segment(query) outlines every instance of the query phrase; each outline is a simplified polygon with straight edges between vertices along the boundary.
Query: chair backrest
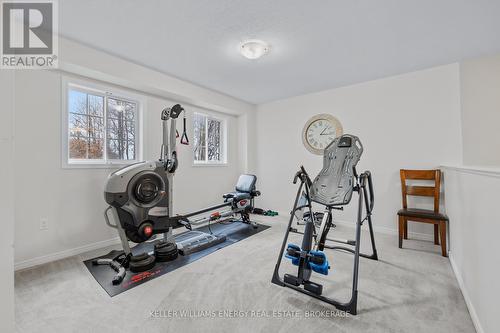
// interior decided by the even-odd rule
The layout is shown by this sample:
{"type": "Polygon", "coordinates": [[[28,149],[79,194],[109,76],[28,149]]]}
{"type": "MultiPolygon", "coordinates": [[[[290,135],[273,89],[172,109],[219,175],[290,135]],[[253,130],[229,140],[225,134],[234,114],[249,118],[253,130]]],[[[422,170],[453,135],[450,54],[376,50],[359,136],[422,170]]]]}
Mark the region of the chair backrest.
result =
{"type": "Polygon", "coordinates": [[[238,192],[250,193],[255,190],[255,186],[257,179],[258,178],[254,175],[248,174],[242,174],[241,176],[240,174],[235,190],[238,192]]]}
{"type": "Polygon", "coordinates": [[[433,197],[434,201],[434,211],[439,212],[440,187],[441,179],[441,172],[439,169],[433,170],[409,170],[401,169],[400,172],[402,191],[403,208],[407,208],[407,196],[418,196],[433,197]],[[434,186],[408,186],[406,183],[407,180],[434,180],[434,186]]]}

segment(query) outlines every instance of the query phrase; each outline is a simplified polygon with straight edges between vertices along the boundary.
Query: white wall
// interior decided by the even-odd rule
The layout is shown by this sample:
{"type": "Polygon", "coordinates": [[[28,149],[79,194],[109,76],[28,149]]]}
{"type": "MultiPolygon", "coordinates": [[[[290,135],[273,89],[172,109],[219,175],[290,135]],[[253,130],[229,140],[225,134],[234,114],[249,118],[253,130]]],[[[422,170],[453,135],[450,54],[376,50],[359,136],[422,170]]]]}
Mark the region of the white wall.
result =
{"type": "Polygon", "coordinates": [[[495,167],[500,166],[500,132],[497,125],[500,124],[500,55],[478,58],[460,63],[461,79],[462,112],[464,160],[464,164],[469,165],[474,165],[491,166],[495,167]],[[478,149],[479,145],[483,149],[478,149]]]}
{"type": "Polygon", "coordinates": [[[500,275],[500,267],[498,263],[498,235],[500,235],[500,227],[497,208],[499,200],[498,190],[500,186],[500,170],[472,169],[465,167],[444,167],[446,178],[445,186],[446,200],[446,207],[450,220],[449,236],[450,260],[467,303],[472,318],[478,332],[498,332],[500,328],[500,318],[498,314],[498,299],[500,295],[500,285],[497,280],[500,275]]]}
{"type": "Polygon", "coordinates": [[[2,268],[0,274],[0,330],[3,332],[14,332],[14,275],[13,270],[14,244],[14,199],[12,195],[13,191],[13,144],[14,134],[13,130],[14,112],[14,72],[9,70],[0,70],[0,99],[2,102],[1,110],[0,135],[0,156],[2,156],[2,161],[0,164],[0,182],[2,186],[0,193],[0,211],[2,215],[2,232],[0,232],[0,262],[2,262],[2,268]]]}
{"type": "MultiPolygon", "coordinates": [[[[59,66],[60,70],[101,80],[141,91],[147,91],[153,95],[175,101],[185,103],[212,110],[235,115],[242,115],[248,112],[254,111],[254,105],[248,103],[218,92],[202,87],[136,64],[94,49],[73,41],[59,37],[59,66]]],[[[165,55],[165,61],[168,61],[168,55],[165,55]]]]}
{"type": "MultiPolygon", "coordinates": [[[[400,168],[435,168],[444,163],[459,163],[461,159],[460,107],[458,64],[445,66],[332,90],[305,95],[258,106],[256,127],[257,135],[257,167],[262,195],[259,203],[267,208],[286,213],[290,211],[296,190],[291,181],[294,174],[302,163],[313,177],[318,173],[322,165],[322,157],[310,154],[302,145],[301,134],[304,124],[311,116],[321,113],[329,113],[337,117],[343,125],[344,132],[359,136],[365,149],[358,167],[359,171],[370,169],[374,179],[376,202],[374,212],[374,222],[377,229],[389,232],[396,228],[396,212],[401,207],[400,168]]],[[[410,231],[432,233],[432,226],[410,224],[410,231]]],[[[341,220],[354,220],[354,204],[337,218],[341,220]]]]}
{"type": "Polygon", "coordinates": [[[460,63],[461,112],[462,121],[463,164],[454,164],[450,167],[445,167],[445,176],[446,210],[450,218],[449,233],[450,260],[464,296],[474,323],[478,332],[497,332],[500,328],[500,321],[496,311],[500,288],[496,280],[499,273],[496,245],[500,227],[495,209],[498,204],[500,197],[497,190],[500,186],[500,170],[487,168],[500,166],[500,133],[497,128],[500,121],[500,55],[468,60],[460,63]]]}
{"type": "MultiPolygon", "coordinates": [[[[15,88],[16,112],[15,130],[18,138],[14,146],[15,178],[15,257],[16,267],[21,268],[108,244],[110,239],[116,238],[115,231],[104,224],[103,213],[105,206],[103,191],[104,182],[112,169],[61,169],[61,76],[73,77],[76,75],[57,71],[18,71],[15,88]],[[42,217],[49,218],[49,230],[39,231],[39,222],[42,217]]],[[[226,166],[192,166],[192,146],[179,145],[178,153],[180,165],[174,180],[174,212],[184,213],[220,202],[222,193],[233,189],[238,176],[247,166],[240,163],[241,158],[239,130],[247,124],[238,120],[238,115],[245,115],[253,106],[214,92],[182,82],[177,93],[189,94],[181,102],[187,111],[188,129],[191,135],[191,114],[195,111],[212,113],[227,119],[228,127],[228,162],[226,166]],[[213,110],[206,110],[194,105],[209,105],[213,110]],[[231,114],[214,111],[232,109],[231,114]]],[[[176,80],[142,67],[116,59],[114,63],[108,55],[72,44],[61,54],[71,53],[73,58],[67,56],[61,60],[73,73],[86,73],[90,76],[125,84],[119,90],[126,90],[126,84],[137,78],[134,88],[138,88],[137,82],[147,82],[148,75],[152,75],[153,83],[159,83],[155,89],[145,85],[138,87],[145,90],[136,93],[146,95],[144,146],[144,159],[158,159],[161,140],[161,129],[160,112],[164,108],[180,101],[163,97],[172,95],[166,89],[175,88],[176,80]],[[74,54],[73,46],[86,54],[85,62],[74,54]],[[70,60],[83,62],[76,65],[67,65],[70,60]],[[120,71],[124,73],[123,79],[119,78],[120,71]]],[[[179,132],[182,128],[182,118],[178,125],[179,132]]]]}
{"type": "Polygon", "coordinates": [[[251,173],[256,174],[257,157],[256,150],[256,112],[248,112],[238,117],[238,129],[239,127],[238,135],[239,135],[238,139],[240,160],[241,170],[246,173],[251,173]]]}

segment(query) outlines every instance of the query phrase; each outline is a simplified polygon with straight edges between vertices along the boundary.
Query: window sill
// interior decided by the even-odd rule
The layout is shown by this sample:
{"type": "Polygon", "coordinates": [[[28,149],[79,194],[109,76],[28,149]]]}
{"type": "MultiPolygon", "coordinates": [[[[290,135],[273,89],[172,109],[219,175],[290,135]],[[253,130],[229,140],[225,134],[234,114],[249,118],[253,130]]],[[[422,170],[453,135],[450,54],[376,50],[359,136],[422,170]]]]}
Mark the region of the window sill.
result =
{"type": "Polygon", "coordinates": [[[228,165],[228,163],[226,162],[224,163],[192,163],[192,166],[195,167],[227,167],[228,165]]]}
{"type": "Polygon", "coordinates": [[[63,163],[62,168],[63,169],[119,169],[135,163],[137,163],[137,161],[129,161],[131,162],[121,163],[100,164],[84,163],[63,163]]]}

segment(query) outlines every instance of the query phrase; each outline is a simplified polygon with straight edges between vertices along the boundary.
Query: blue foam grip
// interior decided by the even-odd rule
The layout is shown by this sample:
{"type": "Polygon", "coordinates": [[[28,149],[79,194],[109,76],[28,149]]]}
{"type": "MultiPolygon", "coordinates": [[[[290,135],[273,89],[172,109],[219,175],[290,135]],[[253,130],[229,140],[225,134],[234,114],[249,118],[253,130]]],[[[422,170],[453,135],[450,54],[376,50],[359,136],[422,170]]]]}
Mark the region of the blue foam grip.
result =
{"type": "Polygon", "coordinates": [[[288,254],[288,249],[292,249],[297,251],[301,251],[300,247],[294,244],[288,244],[287,249],[285,256],[285,258],[290,259],[291,259],[293,265],[298,266],[299,262],[299,257],[292,256],[288,254]]]}
{"type": "Polygon", "coordinates": [[[313,261],[308,261],[309,264],[311,269],[315,272],[320,273],[318,274],[328,275],[329,265],[328,261],[324,252],[320,251],[310,251],[310,255],[315,257],[319,257],[323,259],[323,264],[320,265],[312,262],[313,261]]]}

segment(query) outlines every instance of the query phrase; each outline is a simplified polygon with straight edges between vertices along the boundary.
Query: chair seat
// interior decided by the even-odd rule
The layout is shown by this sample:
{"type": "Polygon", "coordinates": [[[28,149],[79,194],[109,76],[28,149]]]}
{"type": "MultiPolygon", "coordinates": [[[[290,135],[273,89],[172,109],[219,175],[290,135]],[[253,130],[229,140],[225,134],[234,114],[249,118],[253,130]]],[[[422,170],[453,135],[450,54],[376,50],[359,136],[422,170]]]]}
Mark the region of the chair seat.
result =
{"type": "Polygon", "coordinates": [[[413,208],[409,208],[407,209],[402,209],[398,211],[398,215],[400,216],[409,217],[422,218],[447,221],[449,219],[448,218],[445,214],[437,213],[432,210],[420,209],[413,208]]]}

